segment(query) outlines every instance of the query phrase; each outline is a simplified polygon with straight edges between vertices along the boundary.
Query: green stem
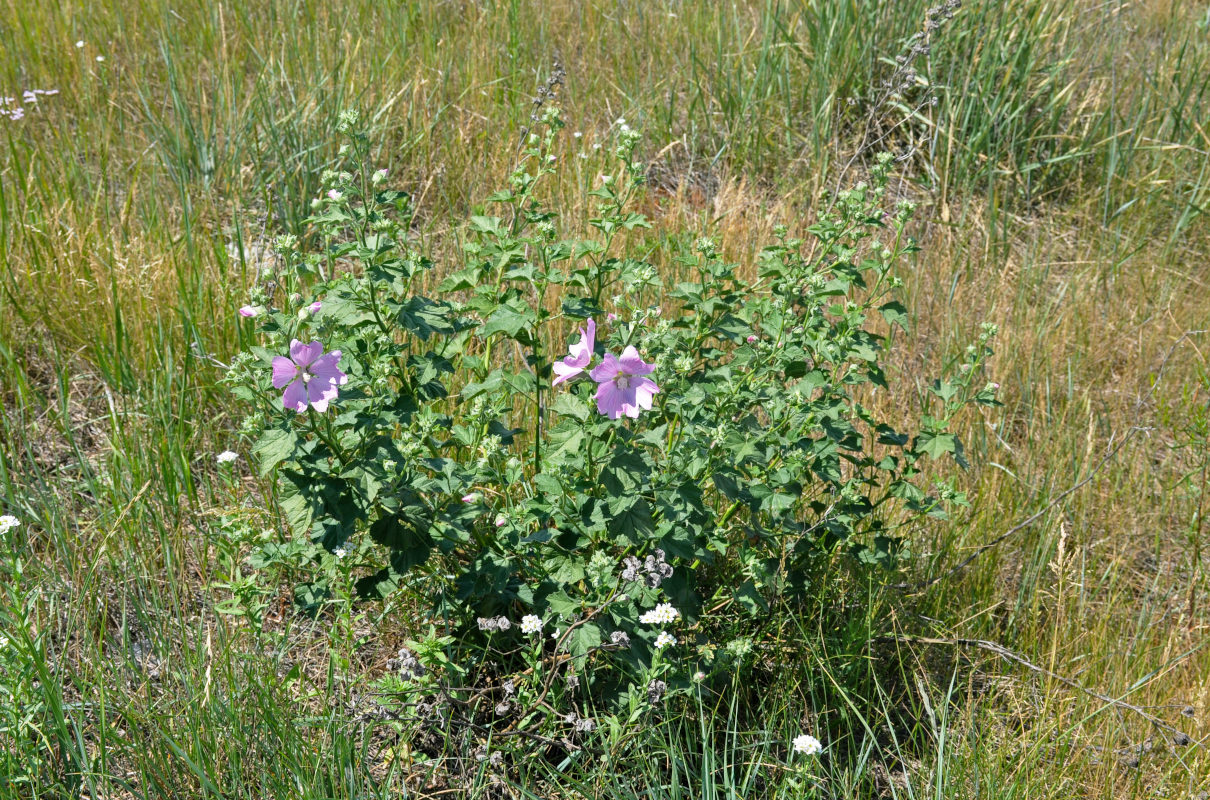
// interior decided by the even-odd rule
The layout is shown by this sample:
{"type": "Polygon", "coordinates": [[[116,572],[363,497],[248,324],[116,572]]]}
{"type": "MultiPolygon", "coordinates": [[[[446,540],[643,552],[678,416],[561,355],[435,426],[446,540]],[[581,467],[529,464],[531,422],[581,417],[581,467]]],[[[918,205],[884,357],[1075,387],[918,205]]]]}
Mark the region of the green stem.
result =
{"type": "MultiPolygon", "coordinates": [[[[330,436],[321,431],[316,419],[314,408],[308,407],[308,421],[310,431],[318,437],[332,452],[340,462],[342,466],[348,465],[348,459],[343,451],[330,436]]],[[[328,422],[330,426],[330,420],[328,422]]]]}

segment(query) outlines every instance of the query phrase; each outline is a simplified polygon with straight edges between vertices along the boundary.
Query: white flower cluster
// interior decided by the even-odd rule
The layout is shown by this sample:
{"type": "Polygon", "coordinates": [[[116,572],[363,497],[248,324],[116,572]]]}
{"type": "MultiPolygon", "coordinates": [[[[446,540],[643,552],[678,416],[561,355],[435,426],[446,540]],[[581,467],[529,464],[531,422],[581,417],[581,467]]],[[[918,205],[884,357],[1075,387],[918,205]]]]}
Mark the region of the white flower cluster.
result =
{"type": "Polygon", "coordinates": [[[238,459],[238,454],[230,450],[227,450],[220,453],[216,457],[217,464],[226,464],[234,462],[238,459]]]}
{"type": "Polygon", "coordinates": [[[523,633],[528,634],[540,633],[543,626],[542,620],[538,616],[530,614],[523,617],[520,623],[520,628],[523,633]]]}
{"type": "Polygon", "coordinates": [[[664,625],[673,623],[680,618],[680,612],[668,603],[663,603],[650,610],[640,616],[640,622],[647,625],[664,625]]]}
{"type": "Polygon", "coordinates": [[[810,756],[819,754],[823,749],[821,742],[813,736],[807,734],[803,734],[796,737],[792,742],[792,748],[795,753],[810,756]]]}
{"type": "Polygon", "coordinates": [[[654,642],[655,649],[663,649],[665,646],[678,644],[677,643],[676,637],[666,631],[661,631],[654,642]]]}
{"type": "Polygon", "coordinates": [[[21,521],[17,517],[10,515],[0,516],[0,535],[6,534],[11,530],[21,525],[21,521]]]}

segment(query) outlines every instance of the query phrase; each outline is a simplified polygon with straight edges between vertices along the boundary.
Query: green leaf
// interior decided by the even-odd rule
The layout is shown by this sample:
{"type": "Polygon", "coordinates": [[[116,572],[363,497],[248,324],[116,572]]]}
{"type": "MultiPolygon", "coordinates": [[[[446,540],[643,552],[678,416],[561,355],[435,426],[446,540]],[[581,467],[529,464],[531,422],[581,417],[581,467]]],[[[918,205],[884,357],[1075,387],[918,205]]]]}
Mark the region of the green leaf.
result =
{"type": "Polygon", "coordinates": [[[920,434],[916,443],[916,450],[929,455],[934,459],[940,458],[945,453],[955,453],[958,446],[956,436],[948,433],[933,434],[925,432],[920,434]]]}
{"type": "Polygon", "coordinates": [[[567,297],[562,301],[562,309],[563,313],[571,317],[582,319],[586,319],[601,313],[600,307],[589,298],[567,297]]]}
{"type": "Polygon", "coordinates": [[[752,580],[748,580],[733,592],[733,598],[740,607],[751,616],[757,616],[768,612],[769,607],[752,580]]]}
{"type": "Polygon", "coordinates": [[[562,589],[551,594],[547,598],[547,605],[551,612],[559,616],[566,617],[570,617],[578,613],[581,605],[575,601],[562,589]]]}
{"type": "Polygon", "coordinates": [[[470,220],[470,229],[478,233],[487,233],[498,237],[504,235],[501,227],[502,219],[498,217],[478,216],[472,216],[470,220]]]}
{"type": "Polygon", "coordinates": [[[267,476],[271,470],[283,461],[294,457],[302,442],[292,427],[267,429],[252,449],[252,453],[256,456],[259,466],[259,473],[261,477],[267,476]]]}
{"type": "Polygon", "coordinates": [[[503,382],[503,371],[498,368],[494,370],[480,383],[470,382],[464,385],[460,395],[464,400],[469,400],[473,399],[479,395],[489,392],[496,392],[501,386],[503,382]]]}
{"type": "Polygon", "coordinates": [[[434,334],[451,335],[457,331],[452,319],[452,310],[449,305],[418,296],[414,296],[409,298],[400,310],[397,317],[400,325],[423,340],[427,340],[434,334]]]}
{"type": "Polygon", "coordinates": [[[602,631],[596,623],[588,622],[582,624],[574,630],[568,642],[569,653],[577,660],[577,665],[582,667],[584,659],[591,650],[600,646],[603,640],[602,631]]]}
{"type": "Polygon", "coordinates": [[[573,393],[569,392],[563,392],[557,397],[553,406],[553,410],[562,416],[569,416],[581,422],[588,421],[590,414],[590,410],[587,404],[573,393]]]}
{"type": "Polygon", "coordinates": [[[616,540],[636,546],[652,536],[653,530],[650,505],[645,499],[631,495],[613,499],[610,503],[610,510],[613,516],[609,526],[609,531],[616,540]]]}
{"type": "Polygon", "coordinates": [[[284,471],[278,484],[278,504],[286,518],[287,523],[296,534],[301,535],[308,533],[311,529],[318,504],[318,496],[312,494],[315,477],[291,471],[284,471]]]}
{"type": "Polygon", "coordinates": [[[432,542],[428,535],[427,524],[415,514],[414,507],[407,507],[408,510],[402,513],[385,515],[373,523],[370,528],[370,535],[373,540],[394,551],[392,558],[398,558],[403,570],[425,562],[432,548],[432,542]]]}
{"type": "Polygon", "coordinates": [[[502,332],[513,338],[519,338],[518,334],[534,322],[534,316],[531,312],[518,310],[506,305],[502,305],[490,316],[483,327],[481,335],[487,337],[493,334],[502,332]]]}
{"type": "Polygon", "coordinates": [[[559,585],[570,585],[578,583],[584,579],[585,573],[583,566],[573,558],[560,556],[547,562],[546,566],[548,571],[549,577],[559,585]]]}
{"type": "Polygon", "coordinates": [[[908,328],[908,313],[904,305],[898,301],[890,301],[881,306],[879,310],[889,325],[897,325],[906,331],[908,328]]]}

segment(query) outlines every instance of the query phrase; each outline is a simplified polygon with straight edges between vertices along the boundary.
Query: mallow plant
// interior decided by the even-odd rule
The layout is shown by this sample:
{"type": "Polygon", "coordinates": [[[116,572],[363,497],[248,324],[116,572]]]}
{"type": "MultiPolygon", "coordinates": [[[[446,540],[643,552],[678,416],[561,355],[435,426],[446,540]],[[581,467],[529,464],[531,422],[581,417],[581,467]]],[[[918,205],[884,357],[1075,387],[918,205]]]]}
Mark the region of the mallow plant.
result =
{"type": "Polygon", "coordinates": [[[560,114],[549,107],[523,147],[509,182],[460,227],[465,236],[460,262],[434,264],[413,232],[411,197],[373,165],[355,113],[341,117],[343,166],[322,175],[307,239],[282,236],[241,314],[259,343],[235,359],[227,379],[251,410],[244,427],[261,475],[272,480],[288,535],[314,549],[312,578],[297,591],[300,604],[318,606],[332,594],[330,554],[337,554],[363,599],[408,596],[426,615],[382,682],[390,717],[415,731],[452,730],[481,759],[497,765],[516,744],[570,750],[589,746],[602,731],[618,733],[713,671],[738,669],[713,635],[819,592],[819,565],[838,558],[891,569],[904,552],[904,526],[922,515],[941,516],[965,499],[928,462],[965,457],[950,421],[969,404],[995,404],[995,386],[980,379],[995,331],[987,326],[952,376],[931,382],[928,407],[912,429],[876,413],[877,394],[899,391],[884,367],[892,336],[908,322],[894,269],[915,246],[905,234],[911,204],[885,205],[889,158],[877,159],[867,181],[840,195],[799,240],[780,229],[751,263],[730,263],[709,236],[673,238],[676,264],[663,274],[644,258],[650,221],[633,209],[645,173],[636,130],[617,124],[589,195],[596,213],[588,220],[564,220],[542,200],[543,181],[561,168],[560,114]]]}

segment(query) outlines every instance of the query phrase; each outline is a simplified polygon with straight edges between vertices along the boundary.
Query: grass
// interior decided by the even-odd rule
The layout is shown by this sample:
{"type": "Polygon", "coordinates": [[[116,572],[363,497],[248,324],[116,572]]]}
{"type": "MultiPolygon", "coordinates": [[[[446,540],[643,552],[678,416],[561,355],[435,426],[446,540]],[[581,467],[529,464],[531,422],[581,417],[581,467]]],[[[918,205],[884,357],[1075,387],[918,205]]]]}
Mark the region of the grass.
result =
{"type": "MultiPolygon", "coordinates": [[[[824,797],[1195,797],[1210,788],[1206,557],[1204,550],[1210,373],[1203,330],[1210,327],[1210,130],[1210,17],[1192,1],[971,0],[933,34],[914,89],[887,99],[881,85],[927,10],[925,2],[543,2],[323,3],[306,0],[174,5],[158,0],[42,5],[0,0],[0,95],[55,88],[18,122],[0,117],[0,509],[26,521],[6,541],[0,586],[0,683],[10,694],[0,724],[0,797],[381,797],[442,791],[441,770],[390,746],[344,707],[404,633],[396,621],[360,649],[350,678],[329,667],[326,629],[290,613],[286,586],[270,588],[262,627],[215,611],[239,583],[240,525],[269,526],[261,484],[219,476],[212,454],[237,443],[229,400],[195,347],[225,359],[244,343],[234,317],[267,236],[302,229],[319,172],[333,159],[335,115],[353,105],[370,114],[380,164],[417,197],[423,238],[439,265],[458,251],[460,231],[449,224],[504,181],[533,93],[558,59],[568,71],[561,102],[588,155],[551,191],[568,219],[583,218],[582,185],[594,175],[591,148],[621,115],[648,134],[656,256],[668,270],[666,238],[686,228],[718,232],[729,255],[747,261],[778,221],[801,230],[830,189],[861,176],[858,142],[877,138],[903,156],[899,191],[923,202],[917,232],[924,250],[903,275],[915,328],[899,352],[899,377],[909,385],[957,355],[986,319],[1002,329],[992,369],[1006,404],[965,431],[973,467],[959,481],[975,500],[966,517],[914,533],[913,583],[938,574],[1097,469],[1088,483],[951,578],[880,601],[898,640],[868,643],[869,618],[828,634],[754,706],[742,687],[725,688],[658,726],[609,764],[532,765],[513,797],[803,797],[782,767],[786,741],[802,729],[829,731],[833,749],[822,767],[824,797]],[[1047,670],[1149,710],[1194,738],[1182,748],[1137,716],[978,649],[918,643],[916,637],[995,639],[1047,670]],[[1107,447],[1129,434],[1129,444],[1097,470],[1107,447]]],[[[911,394],[881,399],[910,419],[920,404],[911,394]]],[[[823,627],[828,609],[786,624],[823,627]]],[[[485,779],[464,794],[500,796],[485,779]]]]}

